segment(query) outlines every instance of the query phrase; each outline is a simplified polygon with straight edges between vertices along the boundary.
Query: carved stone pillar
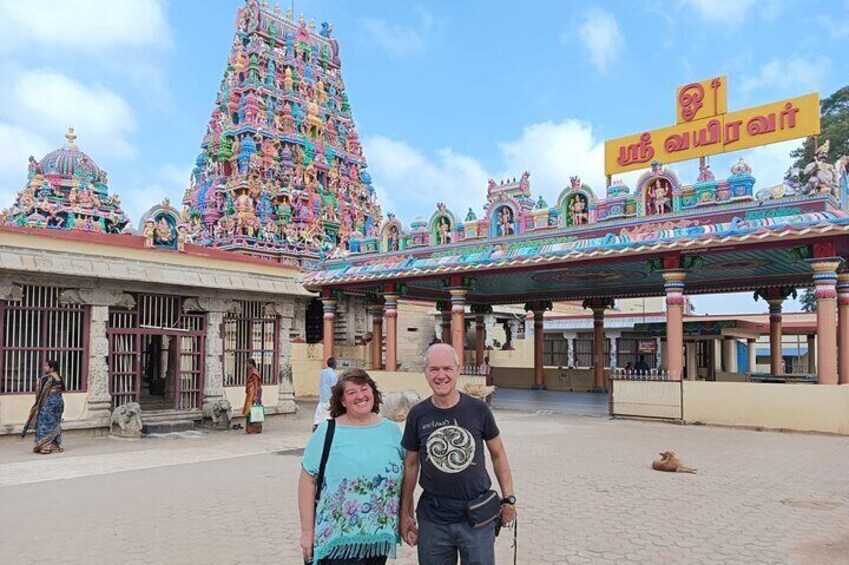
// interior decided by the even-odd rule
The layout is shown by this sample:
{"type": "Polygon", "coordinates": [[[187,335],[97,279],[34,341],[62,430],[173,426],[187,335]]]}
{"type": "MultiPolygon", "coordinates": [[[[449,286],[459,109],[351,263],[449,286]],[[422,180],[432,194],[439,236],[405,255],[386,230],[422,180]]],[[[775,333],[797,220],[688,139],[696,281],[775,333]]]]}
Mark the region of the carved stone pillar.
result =
{"type": "Polygon", "coordinates": [[[465,307],[467,290],[462,288],[449,289],[451,296],[451,330],[452,344],[459,360],[459,365],[462,367],[465,363],[465,307]]]}
{"type": "Polygon", "coordinates": [[[534,345],[534,382],[532,388],[535,390],[541,390],[545,389],[544,374],[544,361],[543,356],[544,334],[544,310],[533,310],[533,317],[534,345]]]}
{"type": "Polygon", "coordinates": [[[748,356],[749,374],[756,372],[757,358],[757,341],[753,338],[747,339],[748,352],[748,356]]]}
{"type": "Polygon", "coordinates": [[[452,344],[451,321],[451,301],[437,301],[437,308],[440,313],[439,335],[440,339],[443,343],[452,344]]]}
{"type": "Polygon", "coordinates": [[[384,313],[386,329],[386,370],[391,372],[397,370],[397,307],[398,295],[394,294],[384,294],[384,313]]]}
{"type": "Polygon", "coordinates": [[[684,280],[686,276],[686,271],[680,270],[669,270],[662,273],[665,282],[664,287],[666,295],[667,339],[667,356],[669,376],[670,380],[682,380],[684,367],[683,348],[683,311],[685,302],[684,295],[684,280]]]}
{"type": "Polygon", "coordinates": [[[807,344],[808,364],[807,369],[808,373],[812,374],[816,374],[816,336],[809,334],[807,337],[807,344]]]}
{"type": "Polygon", "coordinates": [[[838,280],[836,288],[838,295],[838,379],[839,384],[849,384],[849,273],[843,273],[838,276],[838,280]]]}
{"type": "Polygon", "coordinates": [[[383,366],[382,356],[383,358],[383,316],[384,308],[382,304],[376,304],[371,306],[372,320],[372,329],[373,339],[371,344],[372,348],[372,364],[371,368],[374,370],[381,370],[383,366]]]}
{"type": "Polygon", "coordinates": [[[292,376],[291,360],[292,354],[292,341],[290,337],[294,321],[295,309],[294,300],[270,303],[266,305],[266,314],[277,316],[279,326],[278,343],[278,378],[279,382],[276,409],[276,413],[294,413],[298,411],[298,406],[295,400],[295,394],[292,376]]]}
{"type": "Polygon", "coordinates": [[[838,384],[837,363],[837,296],[836,285],[838,276],[836,272],[842,262],[836,259],[811,260],[811,266],[814,272],[817,324],[816,355],[818,384],[838,384]]]}

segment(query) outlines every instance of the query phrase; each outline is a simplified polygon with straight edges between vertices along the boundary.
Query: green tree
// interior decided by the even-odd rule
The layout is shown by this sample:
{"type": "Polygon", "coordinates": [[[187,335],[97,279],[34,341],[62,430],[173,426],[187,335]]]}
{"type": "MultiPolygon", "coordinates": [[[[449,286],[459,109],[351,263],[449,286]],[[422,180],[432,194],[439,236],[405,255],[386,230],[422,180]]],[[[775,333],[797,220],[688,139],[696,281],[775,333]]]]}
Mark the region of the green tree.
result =
{"type": "Polygon", "coordinates": [[[814,289],[810,288],[806,288],[802,294],[799,300],[801,304],[803,312],[816,312],[816,305],[815,294],[814,289]]]}
{"type": "MultiPolygon", "coordinates": [[[[842,155],[849,155],[849,86],[845,86],[821,101],[821,133],[818,138],[820,144],[830,139],[829,162],[833,162],[842,155]]],[[[792,166],[802,168],[813,160],[814,149],[812,141],[809,137],[804,142],[802,146],[792,151],[789,155],[796,160],[792,166]]]]}

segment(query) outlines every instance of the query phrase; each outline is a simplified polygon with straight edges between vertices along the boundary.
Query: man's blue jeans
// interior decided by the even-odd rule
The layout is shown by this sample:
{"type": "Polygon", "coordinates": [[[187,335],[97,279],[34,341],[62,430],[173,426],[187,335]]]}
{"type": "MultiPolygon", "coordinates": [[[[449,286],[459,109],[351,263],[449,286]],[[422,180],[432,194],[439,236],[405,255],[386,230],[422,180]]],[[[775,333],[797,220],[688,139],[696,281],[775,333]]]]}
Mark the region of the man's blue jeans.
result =
{"type": "Polygon", "coordinates": [[[475,529],[468,523],[441,524],[419,520],[418,558],[420,565],[457,565],[458,554],[462,565],[495,565],[494,551],[495,533],[495,522],[475,529]]]}

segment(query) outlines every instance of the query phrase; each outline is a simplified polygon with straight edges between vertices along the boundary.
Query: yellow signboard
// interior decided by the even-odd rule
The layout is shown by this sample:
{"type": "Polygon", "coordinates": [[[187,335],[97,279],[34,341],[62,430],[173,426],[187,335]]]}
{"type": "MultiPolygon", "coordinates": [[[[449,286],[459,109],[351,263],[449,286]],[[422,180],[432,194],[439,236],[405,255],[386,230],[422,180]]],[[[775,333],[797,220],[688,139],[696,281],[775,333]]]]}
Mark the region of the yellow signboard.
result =
{"type": "Polygon", "coordinates": [[[678,89],[677,104],[678,124],[612,140],[605,141],[605,174],[610,175],[648,167],[654,161],[670,163],[820,134],[820,111],[818,94],[811,94],[728,113],[725,98],[725,76],[683,86],[678,89]]]}
{"type": "Polygon", "coordinates": [[[676,92],[676,119],[678,124],[690,122],[699,119],[717,116],[727,112],[727,83],[725,75],[698,82],[692,83],[679,87],[676,92]]]}

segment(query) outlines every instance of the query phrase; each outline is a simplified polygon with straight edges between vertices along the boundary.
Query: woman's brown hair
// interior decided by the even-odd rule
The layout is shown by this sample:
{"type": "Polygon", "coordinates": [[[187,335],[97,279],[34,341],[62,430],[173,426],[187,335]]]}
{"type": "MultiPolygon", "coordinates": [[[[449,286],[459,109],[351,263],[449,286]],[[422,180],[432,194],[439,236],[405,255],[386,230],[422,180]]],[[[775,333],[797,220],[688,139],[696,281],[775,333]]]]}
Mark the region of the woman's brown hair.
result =
{"type": "Polygon", "coordinates": [[[374,398],[373,413],[379,413],[382,400],[382,396],[374,380],[370,377],[366,371],[358,368],[351,368],[343,372],[336,384],[332,388],[332,392],[330,402],[330,414],[332,418],[336,418],[346,413],[346,407],[342,404],[342,399],[344,392],[345,383],[350,382],[357,385],[363,385],[368,384],[372,390],[374,398]]]}

